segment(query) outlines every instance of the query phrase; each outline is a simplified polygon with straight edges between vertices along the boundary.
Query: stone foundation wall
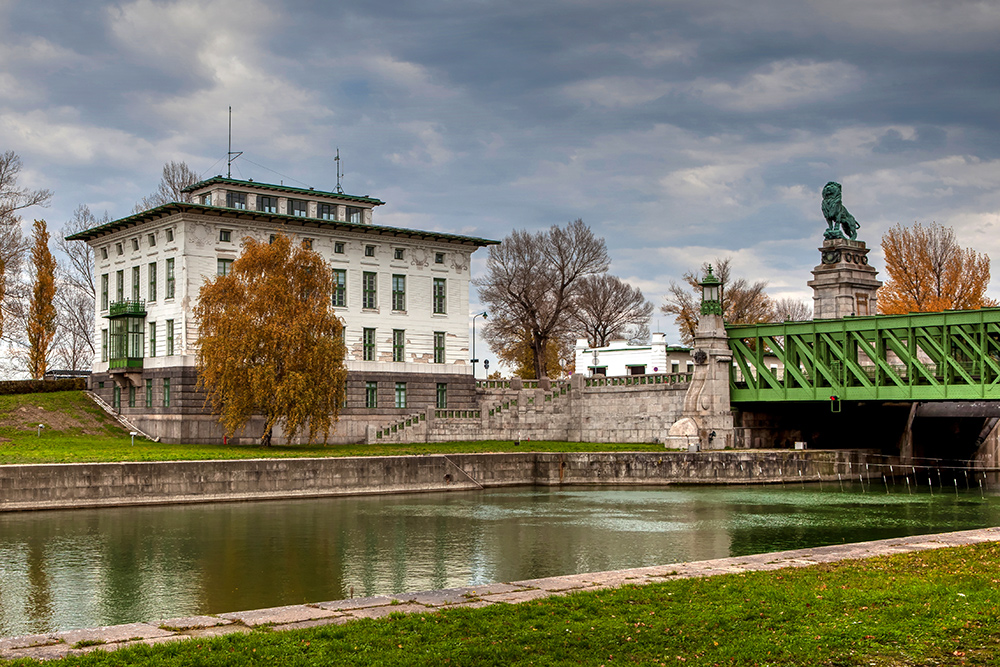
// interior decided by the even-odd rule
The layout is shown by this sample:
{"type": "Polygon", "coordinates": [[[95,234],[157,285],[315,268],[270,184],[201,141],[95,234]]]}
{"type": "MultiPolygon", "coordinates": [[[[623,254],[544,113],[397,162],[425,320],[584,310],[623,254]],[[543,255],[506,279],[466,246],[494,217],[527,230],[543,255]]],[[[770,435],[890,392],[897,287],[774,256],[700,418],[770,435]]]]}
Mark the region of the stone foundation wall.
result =
{"type": "MultiPolygon", "coordinates": [[[[868,460],[864,452],[851,451],[771,452],[547,453],[462,454],[388,457],[342,457],[332,458],[34,465],[0,465],[0,511],[247,500],[344,495],[461,490],[518,485],[600,484],[765,483],[834,480],[850,465],[857,469],[868,460]]],[[[878,457],[871,460],[885,464],[885,458],[878,457]]]]}
{"type": "Polygon", "coordinates": [[[503,440],[516,441],[547,440],[581,442],[663,443],[671,425],[680,417],[688,384],[684,382],[647,384],[588,386],[584,377],[575,375],[569,382],[541,382],[529,388],[515,382],[513,386],[484,390],[480,396],[480,408],[473,414],[442,414],[429,409],[420,420],[388,433],[372,428],[368,442],[436,442],[474,440],[503,440]]]}

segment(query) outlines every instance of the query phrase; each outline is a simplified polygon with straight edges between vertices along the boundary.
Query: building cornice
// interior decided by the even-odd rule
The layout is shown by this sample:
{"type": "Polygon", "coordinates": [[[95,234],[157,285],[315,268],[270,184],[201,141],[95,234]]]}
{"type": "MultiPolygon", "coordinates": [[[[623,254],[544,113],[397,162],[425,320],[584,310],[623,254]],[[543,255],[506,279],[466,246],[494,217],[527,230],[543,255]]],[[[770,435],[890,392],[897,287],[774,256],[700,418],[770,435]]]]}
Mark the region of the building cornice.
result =
{"type": "Polygon", "coordinates": [[[438,232],[322,219],[212,206],[181,202],[172,202],[86,230],[64,237],[69,241],[89,241],[121,231],[141,226],[172,215],[188,213],[217,218],[221,220],[242,221],[250,223],[267,223],[276,225],[361,233],[367,235],[408,239],[436,241],[480,247],[500,244],[495,240],[438,232]]]}

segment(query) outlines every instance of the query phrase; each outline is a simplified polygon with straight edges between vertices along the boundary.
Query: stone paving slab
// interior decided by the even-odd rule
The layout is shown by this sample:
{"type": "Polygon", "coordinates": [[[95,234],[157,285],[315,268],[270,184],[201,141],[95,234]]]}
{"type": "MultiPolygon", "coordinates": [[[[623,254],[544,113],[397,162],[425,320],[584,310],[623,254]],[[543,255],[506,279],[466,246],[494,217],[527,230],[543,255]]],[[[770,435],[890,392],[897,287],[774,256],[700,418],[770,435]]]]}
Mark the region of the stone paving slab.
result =
{"type": "Polygon", "coordinates": [[[625,585],[738,572],[761,571],[911,552],[1000,540],[1000,527],[884,540],[676,564],[561,576],[432,591],[424,591],[396,596],[378,596],[204,616],[196,616],[141,623],[22,636],[0,640],[0,659],[28,658],[46,660],[139,644],[153,644],[192,638],[208,638],[237,632],[248,633],[254,627],[270,624],[275,630],[296,629],[343,623],[363,618],[381,618],[394,613],[425,613],[451,607],[477,608],[499,603],[515,604],[543,598],[625,585]],[[74,648],[80,641],[104,643],[74,648]]]}
{"type": "Polygon", "coordinates": [[[202,615],[196,616],[167,619],[154,622],[157,627],[181,631],[225,625],[233,624],[233,621],[215,616],[202,615]]]}
{"type": "Polygon", "coordinates": [[[355,619],[368,618],[372,619],[385,617],[395,613],[420,613],[432,611],[426,607],[418,604],[407,603],[403,604],[364,608],[351,611],[349,615],[355,619]]]}
{"type": "Polygon", "coordinates": [[[146,623],[134,623],[121,625],[56,632],[54,636],[71,646],[81,642],[101,641],[106,644],[124,642],[139,639],[146,639],[170,636],[174,633],[146,623]]]}
{"type": "Polygon", "coordinates": [[[314,620],[339,615],[334,611],[324,609],[317,606],[299,605],[288,606],[249,611],[225,613],[218,615],[224,619],[240,622],[247,626],[254,627],[262,625],[278,625],[296,622],[314,620]]]}
{"type": "Polygon", "coordinates": [[[397,598],[386,596],[374,596],[363,598],[355,598],[343,600],[318,603],[316,606],[322,609],[334,611],[345,611],[370,607],[383,606],[391,604],[397,598]]]}

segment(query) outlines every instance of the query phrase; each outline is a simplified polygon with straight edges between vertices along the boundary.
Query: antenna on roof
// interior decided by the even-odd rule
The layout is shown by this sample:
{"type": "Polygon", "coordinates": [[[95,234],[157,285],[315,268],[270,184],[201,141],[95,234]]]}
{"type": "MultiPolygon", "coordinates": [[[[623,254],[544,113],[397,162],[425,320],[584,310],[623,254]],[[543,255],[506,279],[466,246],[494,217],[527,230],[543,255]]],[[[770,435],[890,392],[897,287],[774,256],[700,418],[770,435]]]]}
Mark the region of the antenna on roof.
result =
{"type": "Polygon", "coordinates": [[[339,146],[336,150],[336,156],[334,159],[336,163],[337,169],[337,177],[336,192],[340,194],[344,193],[341,182],[342,176],[341,168],[340,164],[341,160],[339,153],[339,146]]]}
{"type": "Polygon", "coordinates": [[[242,155],[243,151],[233,152],[232,149],[232,107],[229,105],[229,144],[227,170],[227,178],[231,179],[231,166],[234,159],[242,155]]]}

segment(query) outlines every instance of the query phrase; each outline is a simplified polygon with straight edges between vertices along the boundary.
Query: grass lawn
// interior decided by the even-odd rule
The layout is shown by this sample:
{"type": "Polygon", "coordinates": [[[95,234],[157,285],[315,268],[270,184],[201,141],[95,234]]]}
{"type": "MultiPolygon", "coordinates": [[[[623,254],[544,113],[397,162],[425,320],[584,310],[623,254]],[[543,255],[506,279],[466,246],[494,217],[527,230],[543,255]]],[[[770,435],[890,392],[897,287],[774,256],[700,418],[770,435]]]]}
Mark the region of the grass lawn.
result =
{"type": "Polygon", "coordinates": [[[137,437],[133,446],[127,432],[82,393],[70,392],[0,396],[0,464],[227,459],[281,457],[368,456],[519,451],[569,452],[584,451],[664,451],[663,445],[523,441],[517,448],[512,441],[489,441],[419,444],[351,445],[308,445],[263,447],[246,445],[207,445],[154,443],[137,437]],[[46,424],[39,436],[37,424],[46,424]]]}
{"type": "Polygon", "coordinates": [[[483,609],[452,609],[436,614],[405,615],[295,631],[255,630],[247,634],[138,647],[65,659],[67,665],[510,665],[1000,665],[1000,545],[993,543],[795,569],[727,575],[573,594],[514,605],[497,604],[483,609]]]}

